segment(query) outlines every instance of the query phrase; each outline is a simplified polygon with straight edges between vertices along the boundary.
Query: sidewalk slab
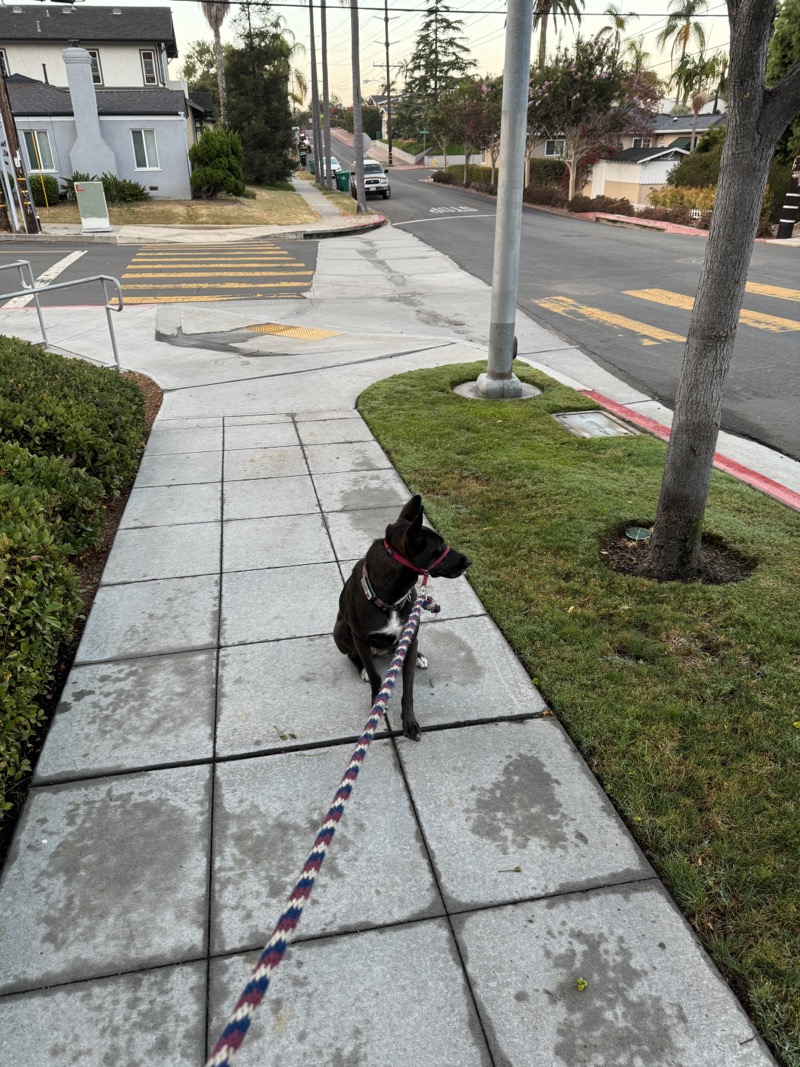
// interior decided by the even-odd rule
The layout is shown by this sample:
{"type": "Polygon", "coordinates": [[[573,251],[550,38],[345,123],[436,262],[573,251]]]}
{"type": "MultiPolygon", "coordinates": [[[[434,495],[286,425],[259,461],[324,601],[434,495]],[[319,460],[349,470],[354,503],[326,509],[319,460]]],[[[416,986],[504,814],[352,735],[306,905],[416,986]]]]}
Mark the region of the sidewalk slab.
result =
{"type": "Polygon", "coordinates": [[[207,912],[210,766],[194,766],[101,779],[85,784],[58,785],[31,791],[0,884],[5,920],[0,933],[0,954],[5,963],[0,978],[0,992],[13,992],[193,959],[203,950],[207,912]]]}
{"type": "Polygon", "coordinates": [[[109,660],[126,659],[214,647],[217,635],[219,575],[206,576],[166,579],[116,586],[101,586],[98,590],[75,659],[76,664],[109,660]]]}
{"type": "Polygon", "coordinates": [[[104,585],[219,573],[221,548],[220,544],[221,522],[213,522],[155,526],[146,528],[124,529],[118,530],[102,576],[104,585]]]}
{"type": "MultiPolygon", "coordinates": [[[[211,909],[211,951],[216,954],[253,949],[264,942],[266,916],[277,918],[295,884],[338,784],[351,758],[352,744],[331,748],[279,754],[221,764],[216,771],[211,909]]],[[[301,938],[352,931],[441,915],[444,911],[390,741],[375,741],[371,747],[369,773],[358,777],[357,788],[359,800],[336,831],[334,843],[318,876],[319,890],[304,907],[301,938]]]]}
{"type": "Polygon", "coordinates": [[[312,479],[306,476],[296,476],[227,481],[225,485],[223,516],[225,520],[259,518],[278,516],[313,514],[319,512],[312,479]]]}
{"type": "Polygon", "coordinates": [[[408,501],[411,495],[400,477],[390,467],[374,471],[351,471],[327,474],[314,474],[313,481],[320,505],[325,512],[354,510],[394,508],[397,517],[401,509],[408,501]]]}
{"type": "Polygon", "coordinates": [[[224,573],[222,591],[222,617],[220,641],[223,646],[332,633],[342,582],[336,563],[320,563],[256,570],[224,573]]]}
{"type": "Polygon", "coordinates": [[[120,529],[193,524],[217,521],[220,517],[221,507],[221,484],[211,482],[195,484],[146,487],[131,490],[120,525],[120,529]]]}
{"type": "Polygon", "coordinates": [[[89,776],[118,774],[155,765],[206,760],[212,757],[216,687],[216,651],[208,650],[74,667],[70,673],[35,769],[34,783],[38,785],[89,776]]]}
{"type": "Polygon", "coordinates": [[[334,561],[334,555],[321,515],[317,514],[285,515],[264,518],[228,520],[224,524],[223,571],[246,571],[279,567],[292,567],[302,564],[314,564],[334,561]]]}
{"type": "MultiPolygon", "coordinates": [[[[351,663],[336,647],[331,633],[318,636],[288,639],[226,647],[220,651],[216,752],[222,758],[358,738],[370,713],[370,690],[351,663]],[[284,686],[266,684],[264,679],[291,679],[291,701],[284,686]]],[[[380,723],[376,736],[387,733],[380,723]]],[[[334,614],[328,617],[329,629],[333,628],[334,614]]]]}
{"type": "Polygon", "coordinates": [[[163,455],[145,455],[141,462],[134,488],[170,485],[199,483],[220,481],[222,465],[222,451],[195,451],[187,453],[163,455]]]}
{"type": "MultiPolygon", "coordinates": [[[[237,1067],[263,1067],[267,1061],[285,1067],[307,1067],[310,1058],[318,1058],[323,1047],[325,1064],[384,1067],[490,1067],[491,1061],[446,921],[438,919],[385,930],[377,930],[294,945],[236,1058],[237,1067]]],[[[213,1047],[258,957],[250,954],[211,962],[209,1047],[213,1047]]]]}
{"type": "Polygon", "coordinates": [[[269,447],[241,448],[225,453],[225,481],[296,476],[304,475],[308,472],[302,449],[298,446],[287,447],[269,447]]]}
{"type": "Polygon", "coordinates": [[[654,880],[635,887],[617,887],[454,917],[453,923],[481,1014],[493,1022],[488,1032],[495,1062],[536,1067],[607,1067],[656,1067],[774,1067],[774,1061],[756,1034],[749,1020],[660,884],[654,880]],[[587,987],[578,989],[579,977],[587,987]]]}
{"type": "Polygon", "coordinates": [[[205,1055],[204,1027],[207,965],[201,962],[85,982],[75,985],[11,996],[0,1000],[0,1062],[18,1067],[64,1067],[68,1063],[88,1065],[129,1065],[156,1061],[160,1067],[199,1067],[205,1055]]]}
{"type": "Polygon", "coordinates": [[[457,911],[654,877],[650,867],[560,725],[550,718],[424,734],[423,744],[403,743],[398,750],[448,909],[457,911]]]}

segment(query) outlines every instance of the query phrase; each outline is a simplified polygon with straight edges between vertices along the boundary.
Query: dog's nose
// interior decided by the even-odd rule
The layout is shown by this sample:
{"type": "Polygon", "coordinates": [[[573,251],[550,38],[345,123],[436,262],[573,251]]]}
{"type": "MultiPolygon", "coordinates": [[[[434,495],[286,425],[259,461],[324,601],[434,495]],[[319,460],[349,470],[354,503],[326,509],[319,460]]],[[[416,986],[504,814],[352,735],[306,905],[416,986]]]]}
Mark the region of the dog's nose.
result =
{"type": "Polygon", "coordinates": [[[471,565],[473,561],[468,557],[465,556],[463,557],[464,561],[464,569],[466,569],[471,566],[471,565]]]}

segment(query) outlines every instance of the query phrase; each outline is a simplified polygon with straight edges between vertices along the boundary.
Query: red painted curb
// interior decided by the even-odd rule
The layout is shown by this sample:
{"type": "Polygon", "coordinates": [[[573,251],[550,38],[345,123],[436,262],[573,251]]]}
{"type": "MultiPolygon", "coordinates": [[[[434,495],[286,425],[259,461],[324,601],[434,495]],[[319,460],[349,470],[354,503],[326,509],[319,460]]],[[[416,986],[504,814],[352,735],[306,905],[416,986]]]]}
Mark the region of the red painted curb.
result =
{"type": "MultiPolygon", "coordinates": [[[[764,475],[718,453],[715,453],[714,466],[791,508],[800,512],[800,494],[764,475]]],[[[670,429],[662,424],[592,390],[580,390],[580,392],[607,410],[640,428],[667,442],[670,437],[670,429]]]]}

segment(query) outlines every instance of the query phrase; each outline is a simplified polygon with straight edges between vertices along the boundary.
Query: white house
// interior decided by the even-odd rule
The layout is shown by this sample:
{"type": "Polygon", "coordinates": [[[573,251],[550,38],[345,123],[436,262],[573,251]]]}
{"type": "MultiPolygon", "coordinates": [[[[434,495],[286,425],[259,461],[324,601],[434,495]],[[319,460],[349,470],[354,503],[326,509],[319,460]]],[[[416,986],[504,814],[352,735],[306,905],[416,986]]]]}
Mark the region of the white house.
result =
{"type": "Polygon", "coordinates": [[[40,4],[0,6],[0,62],[27,169],[65,178],[78,169],[100,174],[103,170],[143,184],[154,198],[187,199],[191,197],[188,149],[194,143],[207,117],[206,102],[189,99],[184,82],[170,81],[168,65],[178,55],[170,8],[162,7],[84,7],[40,4]],[[76,146],[82,137],[95,146],[89,154],[76,146]],[[72,158],[77,150],[86,165],[75,166],[72,158]],[[96,131],[93,111],[99,121],[96,131]]]}

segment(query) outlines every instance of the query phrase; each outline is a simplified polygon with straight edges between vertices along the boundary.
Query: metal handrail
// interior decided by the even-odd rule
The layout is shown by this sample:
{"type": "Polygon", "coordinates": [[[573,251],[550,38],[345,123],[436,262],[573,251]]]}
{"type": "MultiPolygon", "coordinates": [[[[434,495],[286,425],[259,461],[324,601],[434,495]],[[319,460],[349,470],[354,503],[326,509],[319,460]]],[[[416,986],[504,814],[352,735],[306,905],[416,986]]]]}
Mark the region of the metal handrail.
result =
{"type": "Polygon", "coordinates": [[[104,303],[116,368],[120,370],[120,365],[115,333],[111,311],[122,312],[124,304],[119,280],[111,276],[95,275],[63,282],[49,283],[43,286],[36,285],[30,261],[19,260],[9,264],[0,265],[0,270],[16,268],[19,273],[22,289],[16,292],[0,294],[0,302],[22,296],[33,296],[37,311],[44,345],[49,344],[39,299],[39,294],[93,282],[100,282],[103,290],[104,303]],[[110,303],[107,282],[114,286],[115,292],[116,304],[110,303]],[[30,284],[26,284],[22,267],[28,267],[30,284]]]}

